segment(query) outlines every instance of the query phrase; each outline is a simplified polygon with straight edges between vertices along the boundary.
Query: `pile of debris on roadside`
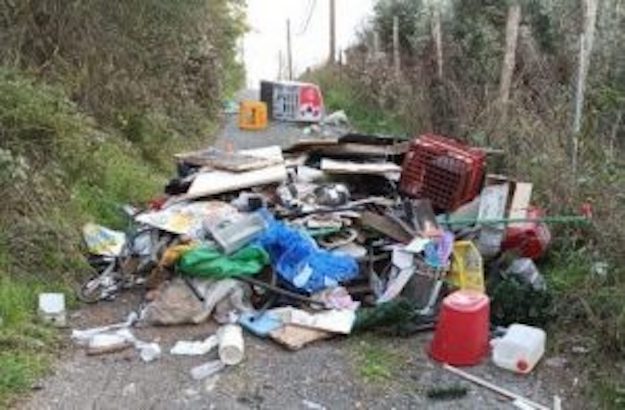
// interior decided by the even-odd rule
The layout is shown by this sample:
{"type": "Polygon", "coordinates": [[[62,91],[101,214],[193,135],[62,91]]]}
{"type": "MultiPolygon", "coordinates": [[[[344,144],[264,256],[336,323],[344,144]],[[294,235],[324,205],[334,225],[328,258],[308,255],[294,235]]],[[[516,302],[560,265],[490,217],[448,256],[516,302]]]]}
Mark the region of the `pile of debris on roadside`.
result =
{"type": "MultiPolygon", "coordinates": [[[[123,289],[138,284],[146,287],[144,307],[124,323],[105,328],[75,331],[73,337],[96,353],[134,344],[146,361],[159,357],[160,346],[135,340],[129,329],[136,320],[153,325],[197,324],[212,319],[222,325],[217,333],[201,341],[180,341],[171,350],[171,354],[205,354],[218,346],[219,359],[193,369],[193,377],[201,378],[244,360],[242,329],[262,338],[269,338],[293,351],[315,341],[375,328],[402,333],[435,329],[430,351],[432,358],[453,365],[478,364],[489,352],[491,313],[490,285],[513,280],[534,292],[544,292],[546,284],[533,261],[544,255],[552,237],[546,223],[579,220],[585,217],[546,218],[541,210],[531,205],[532,184],[487,174],[487,152],[446,137],[427,134],[410,141],[351,133],[338,138],[305,138],[286,150],[276,146],[228,153],[215,147],[176,155],[178,175],[165,186],[166,195],[151,202],[148,209],[124,208],[133,223],[126,233],[89,223],[83,231],[93,265],[100,273],[83,285],[79,296],[85,301],[111,300],[123,289]]],[[[530,372],[544,350],[545,333],[539,328],[517,324],[499,341],[493,351],[495,363],[520,373],[530,372]]]]}

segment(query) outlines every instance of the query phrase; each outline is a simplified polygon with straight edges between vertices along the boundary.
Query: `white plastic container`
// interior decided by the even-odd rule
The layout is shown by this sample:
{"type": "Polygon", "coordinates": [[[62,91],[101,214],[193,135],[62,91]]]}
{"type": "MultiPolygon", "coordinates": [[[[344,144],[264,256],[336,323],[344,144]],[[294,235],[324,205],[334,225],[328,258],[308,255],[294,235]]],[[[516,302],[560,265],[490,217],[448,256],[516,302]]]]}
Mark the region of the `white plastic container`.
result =
{"type": "Polygon", "coordinates": [[[39,296],[39,303],[38,312],[41,319],[46,323],[48,323],[58,327],[62,327],[66,326],[66,319],[65,296],[61,293],[41,293],[39,296]]]}
{"type": "Polygon", "coordinates": [[[221,361],[227,365],[235,365],[240,363],[244,358],[244,342],[242,333],[242,329],[239,325],[233,324],[226,324],[219,329],[217,333],[219,341],[218,353],[221,361]]]}
{"type": "Polygon", "coordinates": [[[532,370],[543,355],[545,350],[546,334],[542,329],[520,324],[512,324],[503,338],[495,339],[491,342],[494,345],[492,358],[495,364],[500,367],[517,373],[526,374],[532,370]]]}

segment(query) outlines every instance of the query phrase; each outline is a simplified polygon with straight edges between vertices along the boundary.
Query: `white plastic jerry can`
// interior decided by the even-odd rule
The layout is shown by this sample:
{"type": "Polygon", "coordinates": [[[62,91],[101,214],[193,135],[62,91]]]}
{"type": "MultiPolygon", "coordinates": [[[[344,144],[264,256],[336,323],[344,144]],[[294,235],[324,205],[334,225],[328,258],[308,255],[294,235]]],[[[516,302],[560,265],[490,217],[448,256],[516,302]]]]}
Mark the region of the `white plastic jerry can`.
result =
{"type": "Polygon", "coordinates": [[[542,329],[530,326],[519,324],[511,324],[507,332],[504,337],[492,340],[493,350],[492,357],[495,364],[500,367],[517,373],[526,374],[532,370],[543,355],[545,350],[546,334],[542,329]]]}

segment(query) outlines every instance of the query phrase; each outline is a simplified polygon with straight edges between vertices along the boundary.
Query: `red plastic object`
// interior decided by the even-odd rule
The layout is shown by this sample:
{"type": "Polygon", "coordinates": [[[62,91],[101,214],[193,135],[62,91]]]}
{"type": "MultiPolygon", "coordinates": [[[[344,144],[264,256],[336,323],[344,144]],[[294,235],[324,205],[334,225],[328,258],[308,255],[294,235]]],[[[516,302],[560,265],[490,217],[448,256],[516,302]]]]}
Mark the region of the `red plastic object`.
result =
{"type": "Polygon", "coordinates": [[[483,179],[486,155],[482,150],[470,147],[453,139],[433,134],[425,134],[413,141],[402,165],[402,174],[400,182],[400,190],[405,194],[413,197],[430,199],[433,205],[437,208],[444,211],[452,211],[464,203],[469,201],[479,194],[483,179]]]}
{"type": "Polygon", "coordinates": [[[433,339],[430,348],[430,354],[432,358],[438,361],[458,366],[468,366],[478,364],[489,351],[489,329],[490,299],[484,294],[479,292],[467,290],[461,290],[451,294],[444,299],[433,339]]]}
{"type": "MultiPolygon", "coordinates": [[[[523,222],[511,224],[506,230],[506,235],[502,244],[502,250],[517,250],[521,256],[527,257],[535,260],[540,258],[546,251],[551,239],[551,234],[549,229],[546,224],[537,222],[523,222]]],[[[527,212],[527,219],[539,219],[545,215],[539,208],[534,207],[530,207],[527,212]]]]}

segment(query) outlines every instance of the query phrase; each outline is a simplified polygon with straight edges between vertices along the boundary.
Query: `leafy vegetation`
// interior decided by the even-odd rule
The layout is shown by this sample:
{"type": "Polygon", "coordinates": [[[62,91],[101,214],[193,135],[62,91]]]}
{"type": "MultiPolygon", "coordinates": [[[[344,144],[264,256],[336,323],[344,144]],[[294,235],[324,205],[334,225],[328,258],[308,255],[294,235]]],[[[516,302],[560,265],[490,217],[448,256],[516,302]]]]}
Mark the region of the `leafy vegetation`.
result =
{"type": "Polygon", "coordinates": [[[37,294],[43,291],[64,291],[72,304],[72,289],[79,278],[90,273],[82,253],[80,227],[90,220],[115,228],[124,227],[118,206],[125,203],[142,204],[160,191],[171,171],[171,154],[205,144],[217,124],[217,109],[224,97],[238,88],[243,78],[243,68],[236,58],[236,41],[245,29],[242,0],[153,0],[113,3],[102,0],[69,1],[59,0],[0,0],[0,195],[3,199],[0,203],[0,408],[8,404],[13,394],[28,389],[46,369],[57,347],[56,332],[36,322],[37,294]]]}
{"type": "Polygon", "coordinates": [[[373,337],[362,337],[355,340],[353,347],[353,357],[357,372],[366,382],[373,384],[382,384],[391,380],[402,365],[404,361],[400,354],[388,348],[386,340],[373,337]]]}
{"type": "Polygon", "coordinates": [[[362,132],[371,133],[378,133],[403,134],[406,129],[400,117],[391,110],[378,109],[376,102],[372,100],[370,94],[360,87],[356,80],[342,70],[334,66],[330,66],[319,69],[308,74],[304,79],[320,85],[324,98],[324,103],[328,112],[339,110],[344,110],[352,124],[362,132]]]}
{"type": "MultiPolygon", "coordinates": [[[[622,194],[625,183],[625,125],[623,111],[625,96],[625,73],[622,54],[617,47],[625,37],[625,12],[617,0],[600,1],[581,132],[575,135],[572,125],[581,26],[585,8],[576,2],[562,0],[505,2],[489,0],[424,0],[420,1],[377,1],[371,24],[362,30],[360,43],[346,52],[346,64],[336,67],[324,67],[310,74],[322,85],[331,109],[344,108],[355,124],[369,130],[377,126],[379,114],[393,120],[389,131],[417,135],[426,132],[434,132],[501,149],[506,153],[503,160],[490,162],[491,169],[534,184],[533,202],[552,215],[577,214],[583,202],[591,204],[594,213],[591,227],[552,226],[553,242],[549,254],[539,267],[547,280],[551,295],[536,302],[548,308],[549,316],[534,317],[543,322],[548,319],[550,333],[566,338],[573,334],[593,340],[587,365],[600,362],[606,368],[592,370],[598,380],[608,380],[620,371],[618,366],[612,366],[625,350],[624,326],[625,256],[621,249],[624,241],[625,198],[622,194]],[[521,14],[509,102],[504,106],[500,102],[500,78],[506,46],[506,26],[509,7],[514,3],[520,4],[521,14]],[[392,48],[392,19],[399,16],[401,63],[401,75],[394,75],[392,48]],[[434,32],[436,11],[441,15],[442,68],[440,72],[434,32]],[[381,39],[380,54],[374,53],[375,37],[381,39]],[[578,153],[577,164],[573,165],[573,151],[578,153]],[[574,151],[574,133],[578,143],[574,151]]],[[[601,382],[608,398],[600,402],[605,408],[622,406],[622,393],[617,385],[601,382]]],[[[514,284],[506,284],[499,293],[514,291],[521,297],[525,291],[514,284]]],[[[499,314],[520,314],[511,306],[499,305],[499,314]]]]}
{"type": "Polygon", "coordinates": [[[60,291],[66,293],[70,302],[73,297],[69,289],[61,285],[51,286],[47,281],[31,279],[27,282],[13,280],[3,275],[0,279],[0,316],[4,322],[0,325],[0,408],[8,405],[11,394],[28,390],[46,370],[58,345],[58,336],[54,330],[37,323],[34,318],[33,306],[36,306],[38,293],[44,291],[60,291]]]}

